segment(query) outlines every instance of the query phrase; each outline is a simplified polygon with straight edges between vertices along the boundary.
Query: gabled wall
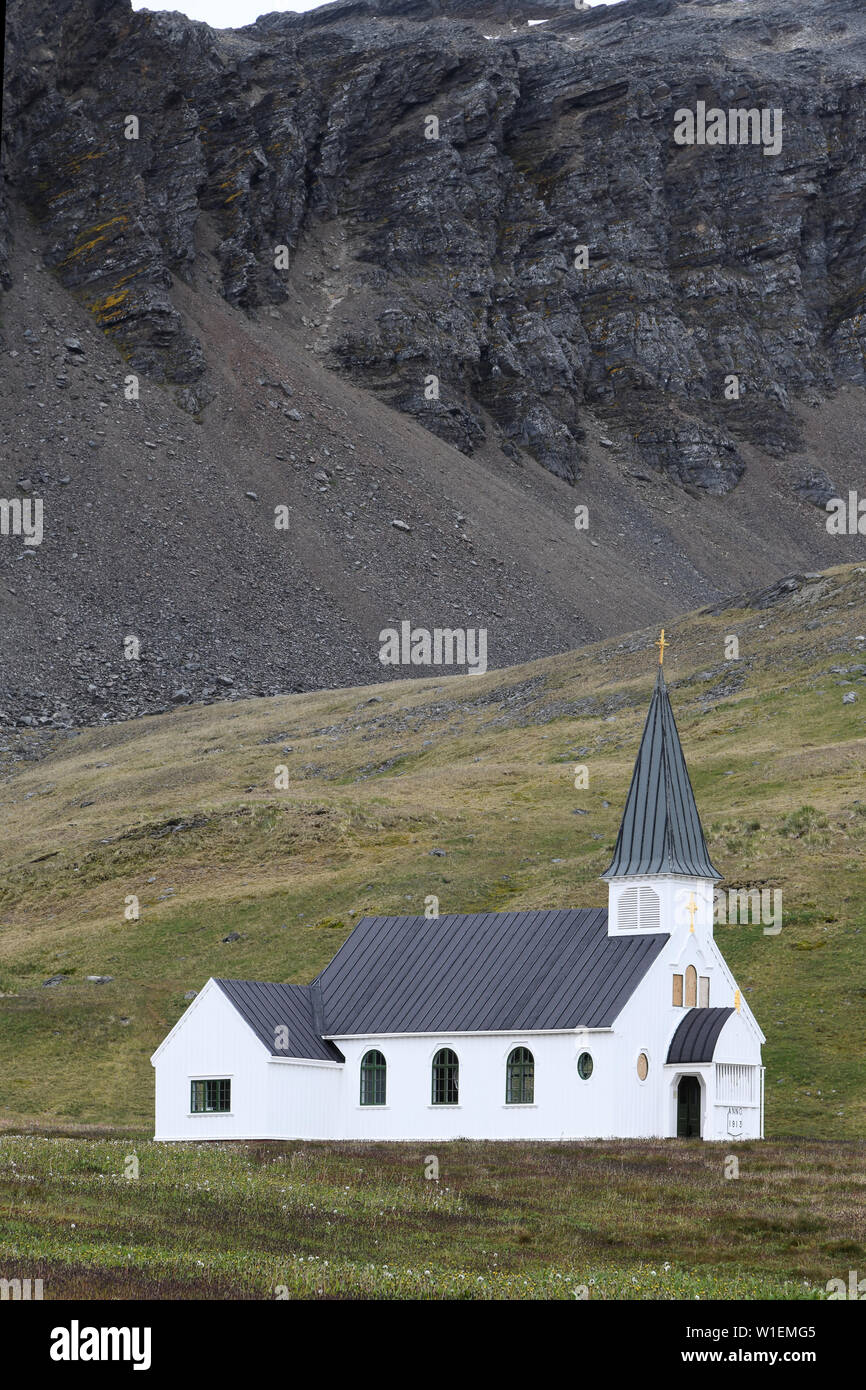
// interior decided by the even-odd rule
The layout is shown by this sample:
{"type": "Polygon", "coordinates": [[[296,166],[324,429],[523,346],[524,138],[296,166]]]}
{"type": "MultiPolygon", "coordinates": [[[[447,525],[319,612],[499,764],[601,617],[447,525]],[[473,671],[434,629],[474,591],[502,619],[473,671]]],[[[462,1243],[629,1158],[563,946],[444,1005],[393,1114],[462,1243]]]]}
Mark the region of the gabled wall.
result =
{"type": "Polygon", "coordinates": [[[342,1066],[334,1063],[302,1060],[274,1060],[221,990],[211,979],[152,1058],[156,1081],[156,1114],[155,1137],[160,1140],[188,1140],[340,1137],[342,1066]],[[228,1078],[232,1083],[232,1108],[230,1113],[194,1114],[190,1112],[190,1080],[228,1078]]]}
{"type": "MultiPolygon", "coordinates": [[[[622,894],[630,889],[645,887],[652,889],[660,898],[659,929],[669,934],[671,939],[662,957],[656,963],[652,973],[668,968],[668,978],[676,971],[684,974],[688,964],[694,964],[699,974],[710,976],[710,1006],[734,1006],[736,983],[714,935],[714,880],[665,875],[618,878],[609,881],[608,935],[644,935],[642,928],[623,930],[619,924],[619,905],[622,894]],[[690,899],[697,905],[693,915],[686,907],[690,899]],[[690,930],[693,919],[694,931],[690,930]]],[[[741,1011],[754,1027],[755,1035],[760,1043],[765,1040],[745,1000],[741,994],[741,1011]]]]}
{"type": "Polygon", "coordinates": [[[242,1137],[254,1130],[267,1110],[267,1053],[240,1017],[218,986],[211,981],[205,987],[164,1044],[154,1056],[156,1088],[156,1112],[155,1135],[157,1139],[205,1139],[242,1137]],[[228,1078],[232,1080],[232,1110],[230,1114],[190,1114],[190,1083],[191,1079],[228,1078]]]}
{"type": "MultiPolygon", "coordinates": [[[[669,943],[638,986],[616,1021],[616,1029],[646,1049],[657,1083],[649,1089],[649,1107],[641,1106],[640,1113],[648,1127],[643,1133],[676,1136],[676,1089],[681,1076],[694,1075],[701,1081],[703,1139],[730,1139],[763,1136],[763,1070],[760,1058],[763,1035],[741,995],[740,1012],[732,1014],[724,1026],[716,1044],[712,1063],[666,1063],[672,1036],[690,1009],[673,1004],[673,974],[684,974],[689,965],[710,979],[710,1007],[735,1007],[736,984],[711,932],[703,930],[696,914],[696,932],[690,932],[687,913],[685,923],[673,922],[669,943]],[[755,1067],[757,1105],[741,1115],[743,1129],[735,1135],[728,1133],[727,1106],[716,1103],[716,1064],[733,1063],[755,1067]]],[[[622,1074],[626,1096],[630,1079],[626,1071],[622,1074]]]]}

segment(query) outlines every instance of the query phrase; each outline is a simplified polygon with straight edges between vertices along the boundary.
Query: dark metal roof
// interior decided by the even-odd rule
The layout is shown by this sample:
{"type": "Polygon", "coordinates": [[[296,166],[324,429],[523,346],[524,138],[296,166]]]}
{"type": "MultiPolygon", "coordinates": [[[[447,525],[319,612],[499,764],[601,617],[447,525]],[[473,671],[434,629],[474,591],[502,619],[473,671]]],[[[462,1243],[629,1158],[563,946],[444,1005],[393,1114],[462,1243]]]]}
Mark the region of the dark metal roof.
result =
{"type": "Polygon", "coordinates": [[[711,1062],[719,1036],[727,1020],[734,1011],[732,1007],[715,1007],[711,1008],[691,1008],[679,1023],[671,1041],[667,1058],[667,1063],[698,1063],[711,1062]]]}
{"type": "Polygon", "coordinates": [[[363,918],[319,978],[324,1006],[324,1033],[332,1035],[438,1032],[517,1031],[610,1026],[668,940],[667,933],[608,937],[606,909],[562,909],[444,916],[431,920],[423,916],[363,918]]]}
{"type": "Polygon", "coordinates": [[[612,861],[603,878],[666,873],[720,879],[720,875],[711,863],[666,687],[660,665],[647,717],[612,861]]]}
{"type": "Polygon", "coordinates": [[[335,1045],[322,1039],[321,1000],[317,987],[243,980],[215,979],[216,983],[273,1056],[318,1060],[344,1061],[343,1055],[335,1045]],[[287,1047],[278,1047],[278,1028],[288,1029],[287,1047]]]}

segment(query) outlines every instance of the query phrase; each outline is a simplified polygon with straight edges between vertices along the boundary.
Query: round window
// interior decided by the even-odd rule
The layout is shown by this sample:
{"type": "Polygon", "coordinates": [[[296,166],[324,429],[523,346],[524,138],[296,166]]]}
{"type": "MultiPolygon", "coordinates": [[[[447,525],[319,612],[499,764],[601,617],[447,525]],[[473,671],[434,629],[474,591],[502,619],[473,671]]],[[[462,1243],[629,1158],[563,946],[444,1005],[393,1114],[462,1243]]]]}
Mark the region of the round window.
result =
{"type": "Polygon", "coordinates": [[[589,1079],[592,1074],[593,1068],[593,1060],[591,1056],[588,1052],[582,1052],[578,1058],[577,1067],[579,1077],[584,1080],[589,1079]]]}
{"type": "Polygon", "coordinates": [[[637,1074],[641,1082],[647,1078],[649,1065],[646,1053],[641,1052],[637,1060],[637,1074]]]}

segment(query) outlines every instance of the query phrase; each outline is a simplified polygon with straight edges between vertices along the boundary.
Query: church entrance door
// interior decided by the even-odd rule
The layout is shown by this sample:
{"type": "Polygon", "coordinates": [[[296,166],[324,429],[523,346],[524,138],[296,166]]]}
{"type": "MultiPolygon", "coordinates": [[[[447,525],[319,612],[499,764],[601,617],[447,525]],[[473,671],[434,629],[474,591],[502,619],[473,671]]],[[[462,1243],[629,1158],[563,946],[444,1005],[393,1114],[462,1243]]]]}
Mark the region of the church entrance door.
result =
{"type": "Polygon", "coordinates": [[[677,1097],[677,1137],[689,1138],[694,1137],[701,1138],[701,1090],[698,1078],[694,1076],[683,1076],[679,1082],[677,1097]]]}

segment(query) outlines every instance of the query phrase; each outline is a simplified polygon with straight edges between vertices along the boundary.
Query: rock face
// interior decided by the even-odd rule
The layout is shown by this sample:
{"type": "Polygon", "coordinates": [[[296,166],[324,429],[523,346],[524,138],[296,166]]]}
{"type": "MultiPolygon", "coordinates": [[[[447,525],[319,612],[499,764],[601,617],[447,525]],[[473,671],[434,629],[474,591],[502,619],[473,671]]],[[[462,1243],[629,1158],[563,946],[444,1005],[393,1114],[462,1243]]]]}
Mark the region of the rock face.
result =
{"type": "Polygon", "coordinates": [[[790,399],[865,382],[866,292],[866,15],[861,0],[721,0],[707,3],[643,0],[582,11],[561,0],[347,0],[307,14],[270,14],[244,30],[218,32],[173,13],[132,12],[126,0],[15,0],[8,19],[5,161],[10,188],[48,236],[46,261],[136,370],[172,385],[183,407],[196,414],[214,395],[208,350],[177,304],[202,245],[215,254],[224,299],[253,315],[305,300],[311,345],[322,358],[468,454],[489,437],[513,457],[525,452],[570,482],[582,473],[587,412],[646,466],[700,491],[726,494],[744,474],[743,443],[780,457],[800,442],[790,399]],[[782,148],[771,156],[759,145],[683,145],[674,141],[675,112],[699,104],[782,112],[782,148]]]}
{"type": "Polygon", "coordinates": [[[424,629],[484,629],[491,669],[549,654],[865,555],[863,536],[827,533],[825,500],[861,488],[866,406],[863,351],[866,14],[859,0],[685,2],[641,0],[581,11],[563,0],[343,0],[307,14],[270,14],[244,30],[218,32],[173,13],[132,12],[126,0],[14,0],[8,14],[0,217],[0,415],[5,423],[0,475],[0,713],[1,755],[28,756],[57,731],[209,702],[422,675],[445,678],[452,670],[383,666],[380,633],[406,621],[424,629]],[[678,111],[782,111],[782,147],[676,143],[678,111]]]}

